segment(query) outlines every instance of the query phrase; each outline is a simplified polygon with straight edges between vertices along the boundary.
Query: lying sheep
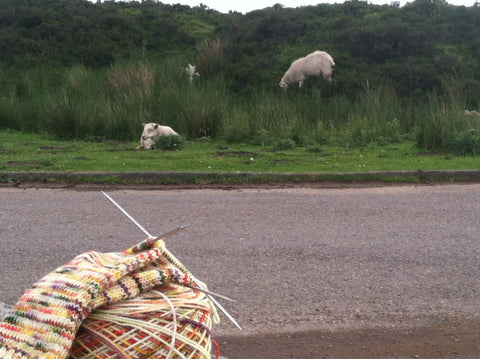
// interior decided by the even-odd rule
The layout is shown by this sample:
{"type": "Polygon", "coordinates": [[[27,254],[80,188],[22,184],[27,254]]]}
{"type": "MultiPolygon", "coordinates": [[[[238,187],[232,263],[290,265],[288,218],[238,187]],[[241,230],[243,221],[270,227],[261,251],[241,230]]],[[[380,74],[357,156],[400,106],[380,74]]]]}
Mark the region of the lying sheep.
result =
{"type": "Polygon", "coordinates": [[[323,51],[316,51],[306,56],[298,59],[293,62],[280,81],[279,86],[285,89],[290,85],[298,82],[300,88],[304,82],[308,77],[324,75],[322,76],[330,81],[332,78],[333,67],[335,64],[331,55],[323,51]]]}
{"type": "Polygon", "coordinates": [[[167,126],[163,126],[156,123],[142,123],[143,131],[140,140],[140,145],[135,148],[140,149],[142,148],[147,149],[155,149],[155,143],[158,137],[163,136],[174,135],[178,135],[178,133],[174,131],[171,127],[167,126]]]}

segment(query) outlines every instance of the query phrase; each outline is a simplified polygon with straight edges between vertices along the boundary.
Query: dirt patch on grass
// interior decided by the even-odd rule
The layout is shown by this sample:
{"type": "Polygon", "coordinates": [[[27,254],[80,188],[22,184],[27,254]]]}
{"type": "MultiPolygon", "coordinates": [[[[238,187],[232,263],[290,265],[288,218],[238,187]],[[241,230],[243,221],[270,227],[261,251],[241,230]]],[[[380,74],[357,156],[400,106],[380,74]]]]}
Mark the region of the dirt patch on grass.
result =
{"type": "Polygon", "coordinates": [[[41,146],[37,149],[44,151],[59,151],[66,152],[73,151],[73,148],[69,147],[69,148],[62,147],[48,146],[41,146]]]}
{"type": "Polygon", "coordinates": [[[417,156],[437,156],[442,157],[443,155],[443,159],[447,160],[451,160],[452,158],[451,156],[445,153],[435,152],[418,152],[416,153],[405,153],[406,156],[414,157],[417,156]]]}
{"type": "Polygon", "coordinates": [[[122,152],[135,151],[139,151],[134,148],[111,148],[113,149],[108,149],[105,151],[110,152],[122,152]]]}
{"type": "Polygon", "coordinates": [[[59,152],[72,152],[74,149],[71,147],[67,148],[63,147],[47,146],[40,146],[38,149],[37,154],[46,154],[44,153],[52,154],[56,154],[59,152]]]}
{"type": "Polygon", "coordinates": [[[37,169],[47,168],[53,165],[53,163],[46,161],[38,160],[40,161],[9,161],[5,164],[9,167],[27,167],[37,169]]]}
{"type": "Polygon", "coordinates": [[[106,144],[112,148],[105,150],[108,152],[115,152],[132,151],[136,151],[138,150],[134,147],[130,147],[132,146],[128,143],[124,142],[110,142],[106,144]]]}
{"type": "Polygon", "coordinates": [[[427,152],[419,152],[409,153],[405,153],[405,155],[410,156],[446,156],[447,154],[448,153],[435,152],[429,151],[425,151],[427,152]]]}
{"type": "Polygon", "coordinates": [[[218,157],[225,156],[240,156],[238,157],[245,156],[254,157],[258,156],[258,153],[246,151],[226,151],[222,152],[218,152],[214,155],[218,157]]]}
{"type": "Polygon", "coordinates": [[[17,151],[13,150],[9,150],[0,148],[0,154],[12,155],[17,154],[17,151]]]}
{"type": "Polygon", "coordinates": [[[274,165],[278,165],[287,163],[294,164],[299,163],[299,161],[298,160],[290,159],[274,159],[270,161],[270,164],[274,165]]]}

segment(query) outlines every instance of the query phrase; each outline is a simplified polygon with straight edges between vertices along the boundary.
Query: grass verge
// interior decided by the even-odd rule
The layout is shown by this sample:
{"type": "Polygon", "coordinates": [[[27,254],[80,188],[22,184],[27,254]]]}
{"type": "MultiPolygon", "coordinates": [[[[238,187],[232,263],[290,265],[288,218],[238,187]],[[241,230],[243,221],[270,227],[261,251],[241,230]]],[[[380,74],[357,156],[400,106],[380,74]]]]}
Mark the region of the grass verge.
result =
{"type": "Polygon", "coordinates": [[[0,132],[0,183],[19,182],[77,183],[132,184],[239,184],[317,182],[322,181],[347,182],[387,182],[476,181],[480,161],[478,157],[470,156],[461,157],[446,153],[420,152],[412,142],[379,146],[368,146],[360,148],[347,148],[327,145],[321,148],[296,147],[286,150],[279,150],[272,147],[207,141],[189,141],[181,151],[135,150],[136,142],[87,141],[55,141],[41,135],[28,134],[8,130],[0,132]]]}

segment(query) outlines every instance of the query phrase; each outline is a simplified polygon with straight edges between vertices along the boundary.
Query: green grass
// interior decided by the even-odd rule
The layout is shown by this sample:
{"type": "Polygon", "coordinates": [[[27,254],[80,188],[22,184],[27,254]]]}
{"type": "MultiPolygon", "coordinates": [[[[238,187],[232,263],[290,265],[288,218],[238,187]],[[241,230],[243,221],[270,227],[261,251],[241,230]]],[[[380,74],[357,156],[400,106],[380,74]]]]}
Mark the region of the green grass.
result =
{"type": "Polygon", "coordinates": [[[471,170],[480,168],[480,161],[478,157],[470,156],[459,157],[452,154],[440,153],[423,153],[415,147],[413,141],[383,146],[370,146],[363,148],[345,148],[326,145],[313,151],[303,147],[277,151],[270,146],[256,146],[244,144],[229,144],[224,142],[196,141],[188,141],[180,151],[136,150],[137,142],[89,141],[60,141],[48,139],[45,135],[29,134],[3,129],[0,133],[0,172],[27,171],[52,172],[155,172],[164,171],[187,172],[274,173],[326,173],[419,170],[471,170]]]}

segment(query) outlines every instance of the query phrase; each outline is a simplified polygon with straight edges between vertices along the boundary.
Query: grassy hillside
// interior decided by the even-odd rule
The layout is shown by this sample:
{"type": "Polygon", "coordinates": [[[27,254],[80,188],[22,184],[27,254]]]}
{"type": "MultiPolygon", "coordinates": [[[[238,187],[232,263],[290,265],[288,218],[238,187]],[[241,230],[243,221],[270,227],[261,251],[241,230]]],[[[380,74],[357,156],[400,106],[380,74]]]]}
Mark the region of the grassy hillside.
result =
{"type": "Polygon", "coordinates": [[[478,154],[480,150],[480,119],[476,116],[466,116],[463,111],[480,109],[480,8],[452,6],[443,1],[417,0],[400,8],[372,5],[359,0],[290,9],[278,5],[243,15],[238,13],[222,14],[207,8],[164,4],[152,1],[132,2],[90,2],[86,0],[4,0],[0,10],[0,128],[37,133],[45,132],[63,140],[136,140],[141,132],[140,122],[157,122],[171,126],[190,140],[206,137],[227,142],[270,145],[279,141],[292,141],[298,146],[328,145],[361,148],[412,141],[421,148],[458,154],[478,154]],[[308,80],[302,89],[291,87],[285,92],[278,87],[278,82],[291,61],[316,49],[326,50],[335,58],[336,66],[332,84],[320,79],[308,80]],[[200,77],[190,84],[183,70],[189,62],[197,65],[200,77]]]}

